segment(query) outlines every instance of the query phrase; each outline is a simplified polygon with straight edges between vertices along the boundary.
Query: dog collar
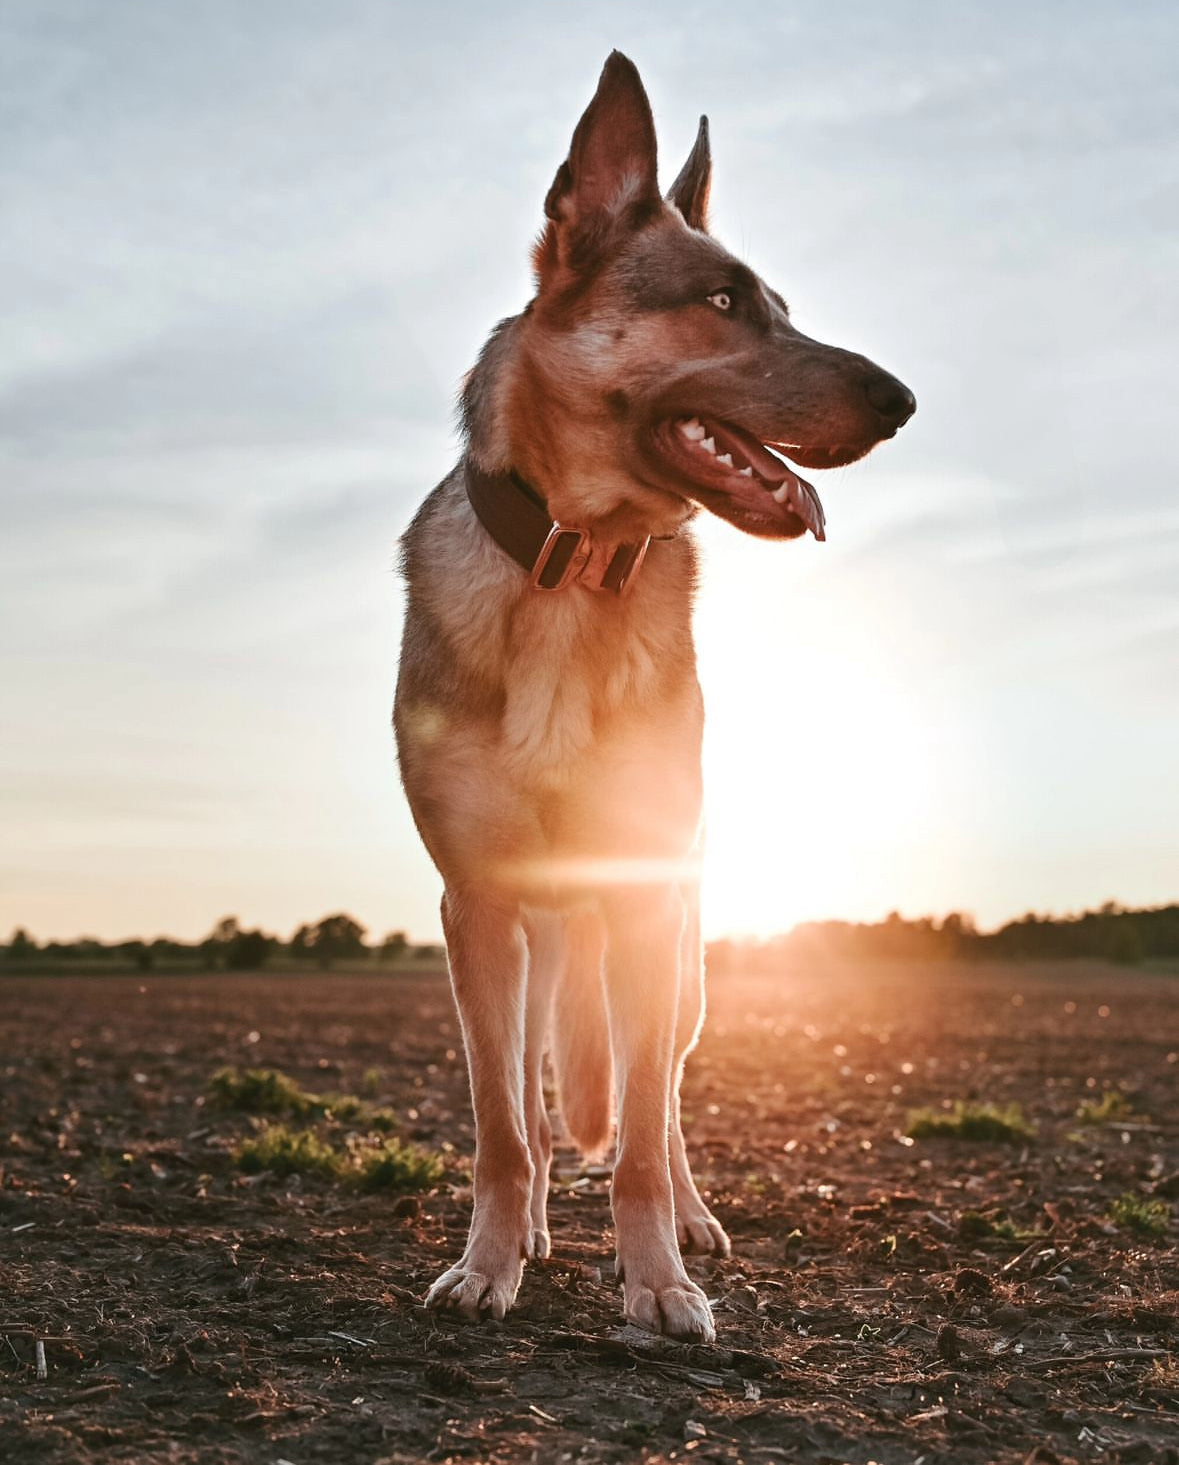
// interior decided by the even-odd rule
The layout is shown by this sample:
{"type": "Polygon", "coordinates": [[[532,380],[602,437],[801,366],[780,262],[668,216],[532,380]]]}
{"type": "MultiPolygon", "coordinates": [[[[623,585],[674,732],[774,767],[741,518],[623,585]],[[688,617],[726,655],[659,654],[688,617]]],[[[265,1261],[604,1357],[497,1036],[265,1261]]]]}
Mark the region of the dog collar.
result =
{"type": "Polygon", "coordinates": [[[549,591],[561,590],[578,577],[591,589],[621,594],[633,581],[648,551],[650,536],[637,543],[595,546],[588,530],[554,521],[540,495],[513,471],[489,474],[468,459],[465,466],[465,482],[468,498],[480,523],[500,548],[525,570],[533,587],[549,591]],[[598,573],[597,564],[604,560],[604,568],[598,573]]]}

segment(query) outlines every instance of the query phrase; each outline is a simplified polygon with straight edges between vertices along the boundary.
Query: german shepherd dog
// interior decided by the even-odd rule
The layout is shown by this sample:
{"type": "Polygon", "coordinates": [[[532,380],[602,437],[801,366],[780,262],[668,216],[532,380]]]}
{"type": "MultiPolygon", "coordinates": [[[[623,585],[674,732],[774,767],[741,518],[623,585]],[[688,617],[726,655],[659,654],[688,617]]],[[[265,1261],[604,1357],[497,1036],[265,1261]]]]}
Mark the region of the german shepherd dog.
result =
{"type": "Polygon", "coordinates": [[[750,534],[783,540],[825,533],[817,494],[768,444],[809,468],[847,465],[896,432],[916,408],[910,390],[862,356],[809,339],[793,327],[784,300],[706,231],[711,163],[707,119],[666,199],[658,192],[653,114],[635,65],[613,52],[545,201],[546,223],[534,251],[536,298],[495,328],[461,394],[466,455],[420,508],[402,542],[408,603],[394,716],[403,782],[420,834],[445,883],[441,915],[465,1042],[476,1125],[473,1217],[464,1254],[432,1284],[427,1305],[501,1319],[514,1302],[526,1259],[550,1254],[546,1205],[552,1139],[542,1085],[543,1058],[550,1052],[567,1134],[587,1155],[603,1151],[618,1113],[612,1203],[626,1318],[653,1332],[709,1341],[716,1335],[706,1296],[687,1276],[680,1249],[727,1256],[730,1242],[693,1182],[680,1125],[679,1080],[704,1012],[699,906],[702,705],[690,622],[697,563],[689,523],[701,506],[750,534]]]}

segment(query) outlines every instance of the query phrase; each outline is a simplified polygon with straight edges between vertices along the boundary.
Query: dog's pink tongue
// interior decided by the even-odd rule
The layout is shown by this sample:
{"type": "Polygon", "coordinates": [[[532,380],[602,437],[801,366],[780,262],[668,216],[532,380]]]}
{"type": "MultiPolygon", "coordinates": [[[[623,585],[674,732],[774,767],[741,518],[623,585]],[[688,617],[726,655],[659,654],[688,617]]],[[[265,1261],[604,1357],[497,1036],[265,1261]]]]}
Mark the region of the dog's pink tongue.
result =
{"type": "Polygon", "coordinates": [[[787,469],[786,476],[772,495],[776,502],[784,502],[790,511],[804,522],[817,541],[825,541],[825,516],[821,502],[814,487],[791,469],[787,469]]]}
{"type": "Polygon", "coordinates": [[[816,490],[789,465],[763,445],[757,438],[726,423],[713,425],[709,423],[709,428],[719,448],[738,455],[751,466],[760,481],[756,490],[763,495],[767,491],[762,485],[771,485],[770,496],[784,513],[793,515],[802,521],[818,541],[825,541],[825,515],[816,490]]]}

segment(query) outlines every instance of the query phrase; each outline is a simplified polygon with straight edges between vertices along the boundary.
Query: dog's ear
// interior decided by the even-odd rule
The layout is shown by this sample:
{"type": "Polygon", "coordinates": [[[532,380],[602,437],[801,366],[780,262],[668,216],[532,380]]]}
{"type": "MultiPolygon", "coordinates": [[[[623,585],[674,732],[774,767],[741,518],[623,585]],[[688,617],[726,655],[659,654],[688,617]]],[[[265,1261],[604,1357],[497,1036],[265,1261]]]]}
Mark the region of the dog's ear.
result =
{"type": "Polygon", "coordinates": [[[708,224],[708,207],[712,169],[708,118],[701,116],[694,145],[684,165],[668,193],[667,198],[678,210],[691,228],[707,232],[708,224]]]}
{"type": "Polygon", "coordinates": [[[566,161],[562,163],[545,200],[545,214],[549,224],[537,255],[541,268],[554,257],[579,269],[605,250],[616,230],[623,226],[636,227],[661,209],[657,180],[655,131],[651,108],[636,67],[624,54],[613,50],[602,71],[596,93],[576,127],[566,161]]]}

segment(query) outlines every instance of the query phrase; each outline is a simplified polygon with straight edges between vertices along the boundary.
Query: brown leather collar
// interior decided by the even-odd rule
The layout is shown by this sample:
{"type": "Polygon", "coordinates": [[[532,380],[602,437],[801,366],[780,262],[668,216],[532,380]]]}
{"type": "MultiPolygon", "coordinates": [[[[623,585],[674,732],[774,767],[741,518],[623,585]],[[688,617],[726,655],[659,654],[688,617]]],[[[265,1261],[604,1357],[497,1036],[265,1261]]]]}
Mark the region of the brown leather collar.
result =
{"type": "Polygon", "coordinates": [[[489,474],[467,459],[464,472],[467,495],[479,521],[497,545],[528,573],[532,587],[549,591],[561,590],[578,578],[590,588],[621,594],[633,581],[644,559],[651,540],[596,547],[588,530],[555,522],[540,496],[513,471],[489,474]],[[596,563],[605,558],[605,568],[597,574],[596,563]]]}

